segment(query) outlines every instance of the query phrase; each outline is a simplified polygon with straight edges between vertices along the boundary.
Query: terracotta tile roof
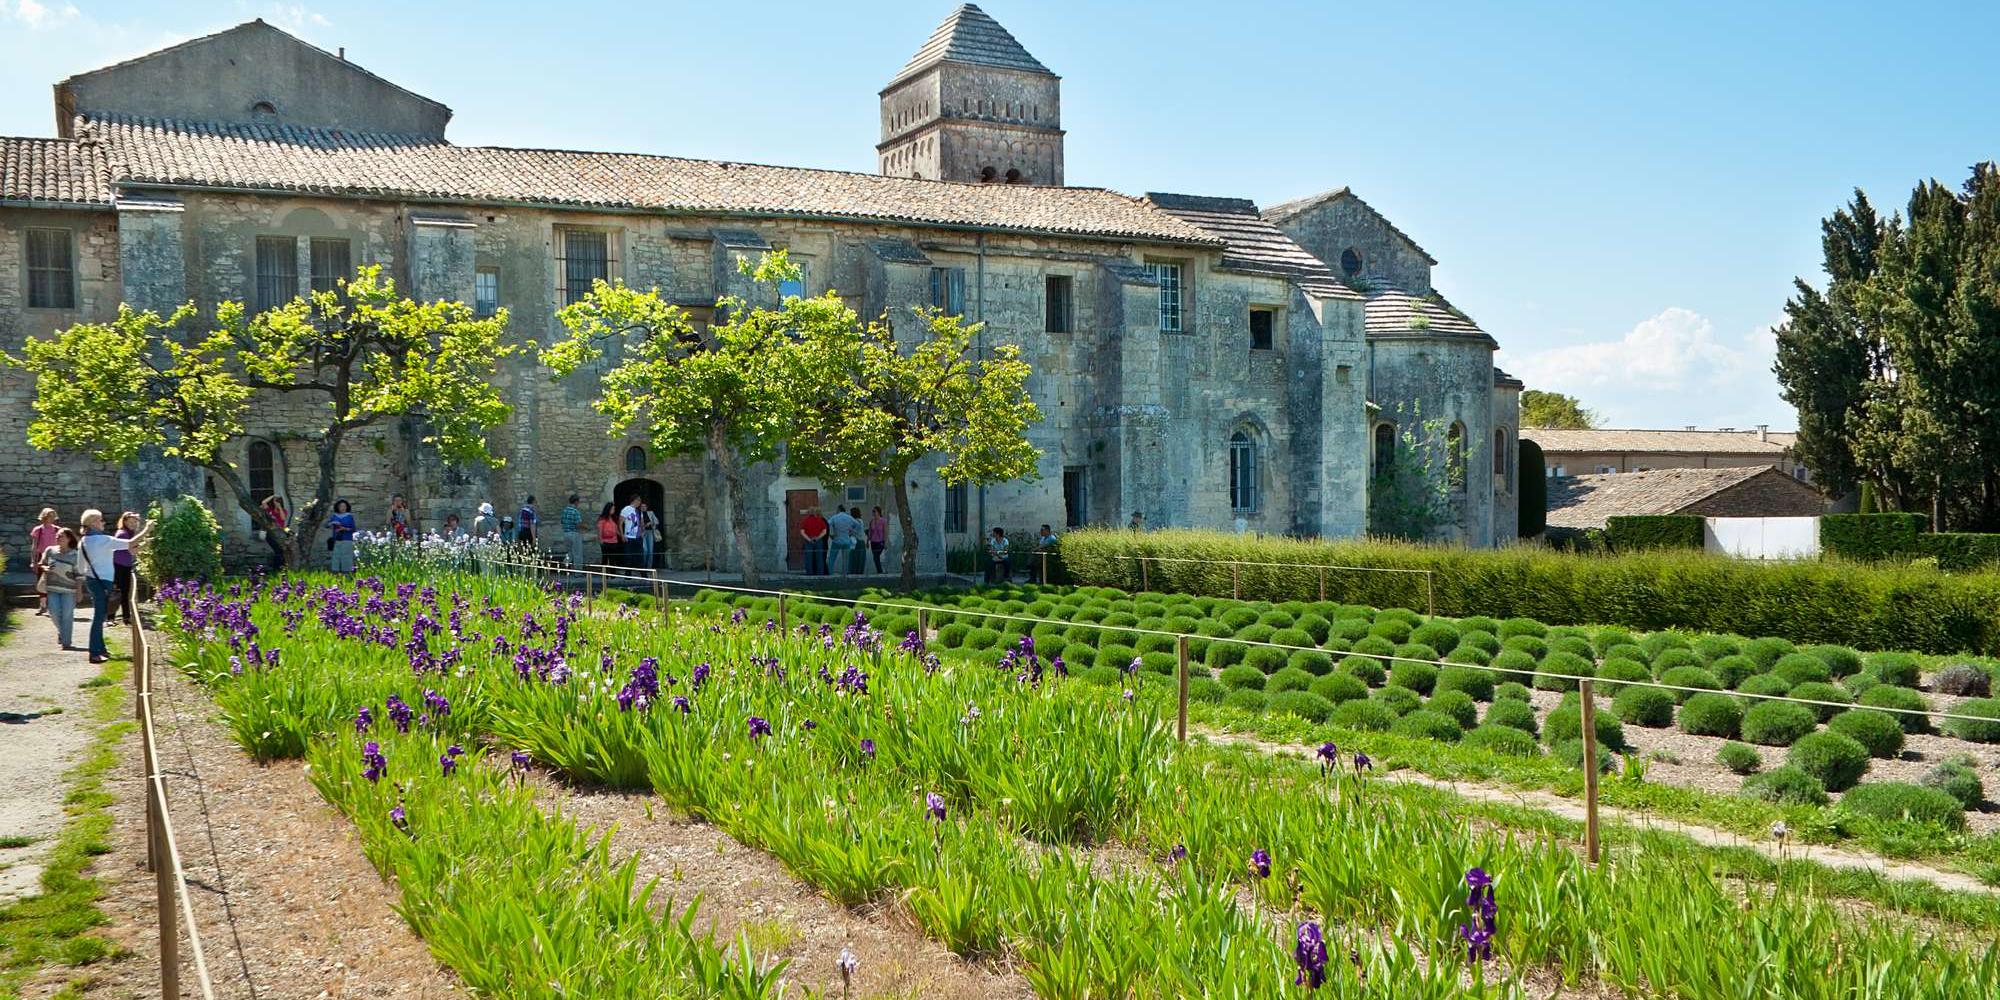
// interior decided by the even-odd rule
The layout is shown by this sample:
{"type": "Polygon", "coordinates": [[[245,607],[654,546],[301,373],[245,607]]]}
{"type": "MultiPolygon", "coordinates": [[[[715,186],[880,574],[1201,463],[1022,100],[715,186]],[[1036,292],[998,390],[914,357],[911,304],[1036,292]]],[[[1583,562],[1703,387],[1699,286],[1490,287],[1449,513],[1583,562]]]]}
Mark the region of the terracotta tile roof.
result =
{"type": "Polygon", "coordinates": [[[1226,242],[1220,267],[1227,270],[1289,278],[1310,293],[1327,298],[1361,299],[1363,295],[1348,287],[1321,261],[1260,215],[1257,205],[1246,199],[1155,193],[1145,195],[1146,202],[1226,242]]]}
{"type": "Polygon", "coordinates": [[[938,63],[948,61],[991,66],[1047,74],[1051,72],[1036,59],[1001,25],[976,5],[964,4],[948,15],[925,43],[893,79],[889,87],[938,63]]]}
{"type": "Polygon", "coordinates": [[[1468,317],[1456,310],[1441,295],[1417,296],[1386,284],[1379,284],[1365,292],[1365,320],[1367,337],[1374,338],[1418,337],[1460,337],[1477,339],[1496,346],[1495,341],[1468,317]]]}
{"type": "Polygon", "coordinates": [[[1578,453],[1749,454],[1770,456],[1774,460],[1784,455],[1796,435],[1785,432],[1770,432],[1763,441],[1755,429],[1728,431],[1715,430],[1563,429],[1523,427],[1521,434],[1538,442],[1545,454],[1578,453]]]}
{"type": "Polygon", "coordinates": [[[753,217],[803,217],[1213,246],[1222,241],[1135,198],[1105,189],[948,183],[858,173],[633,154],[461,146],[419,137],[278,125],[231,125],[109,117],[77,121],[78,137],[103,142],[117,183],[136,186],[183,186],[403,199],[424,202],[533,205],[753,217]]]}
{"type": "Polygon", "coordinates": [[[1640,472],[1560,477],[1549,479],[1547,524],[1557,528],[1603,528],[1608,516],[1672,514],[1762,474],[1770,473],[1789,479],[1770,465],[1703,469],[1669,469],[1640,472]]]}
{"type": "Polygon", "coordinates": [[[109,207],[112,199],[106,162],[102,149],[96,145],[64,139],[18,137],[0,137],[0,203],[19,202],[109,207]]]}
{"type": "Polygon", "coordinates": [[[1439,262],[1434,258],[1385,215],[1354,193],[1347,185],[1331,190],[1281,203],[1266,209],[1261,213],[1268,219],[1279,224],[1322,204],[1343,199],[1351,199],[1378,218],[1394,233],[1419,253],[1433,266],[1439,262]]]}

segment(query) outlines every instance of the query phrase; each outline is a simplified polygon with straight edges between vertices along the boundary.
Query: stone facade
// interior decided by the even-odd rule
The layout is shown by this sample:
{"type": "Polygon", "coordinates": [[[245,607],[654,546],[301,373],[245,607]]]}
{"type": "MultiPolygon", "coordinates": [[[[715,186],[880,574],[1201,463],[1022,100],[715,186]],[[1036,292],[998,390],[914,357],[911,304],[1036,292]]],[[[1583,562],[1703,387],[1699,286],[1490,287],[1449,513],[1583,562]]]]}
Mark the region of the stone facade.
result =
{"type": "MultiPolygon", "coordinates": [[[[995,524],[1026,536],[1039,525],[1114,524],[1140,509],[1149,523],[1331,537],[1364,533],[1373,428],[1398,411],[1448,417],[1462,429],[1471,475],[1442,536],[1486,546],[1513,538],[1517,385],[1492,367],[1493,341],[1429,287],[1430,255],[1344,190],[1262,213],[1245,201],[1062,188],[1058,79],[1015,45],[996,56],[989,17],[962,7],[883,94],[883,170],[896,181],[820,172],[812,186],[845,185],[853,196],[791,195],[798,171],[721,164],[733,197],[770,191],[809,201],[786,211],[658,202],[642,189],[623,205],[524,192],[514,199],[340,184],[327,161],[394,174],[413,155],[465,154],[443,143],[390,148],[341,132],[309,132],[318,146],[257,125],[189,125],[182,131],[120,131],[122,104],[101,115],[89,103],[105,86],[70,86],[79,152],[104,147],[110,190],[88,206],[7,195],[25,182],[0,176],[0,347],[115,314],[119,301],[161,310],[189,300],[206,316],[222,301],[255,296],[258,242],[295,247],[300,290],[312,286],[314,252],[338,249],[351,266],[378,265],[412,296],[476,301],[490,289],[520,345],[557,335],[567,234],[602,234],[608,278],[658,290],[702,322],[718,295],[773,296],[746,283],[735,263],[782,247],[804,268],[806,295],[834,292],[860,313],[900,322],[944,293],[981,327],[979,351],[1016,344],[1034,370],[1028,387],[1045,418],[1028,432],[1042,454],[1035,478],[954,493],[925,466],[908,483],[927,572],[995,524]],[[51,226],[73,233],[78,293],[74,309],[31,309],[23,302],[25,230],[51,226]],[[948,202],[989,214],[966,223],[927,204],[953,178],[948,202]],[[215,135],[191,169],[178,164],[181,134],[215,135]],[[980,182],[1017,168],[1029,189],[1010,194],[980,182]],[[149,158],[175,161],[172,176],[139,173],[149,158]],[[854,198],[907,198],[864,213],[854,198]],[[205,183],[201,170],[247,172],[205,183]],[[1364,262],[1350,275],[1340,268],[1348,253],[1364,262]],[[282,148],[279,166],[251,157],[282,148]],[[1073,220],[1045,208],[1076,204],[1073,220]]],[[[452,468],[423,446],[417,420],[369,428],[345,445],[337,483],[366,526],[382,526],[390,493],[405,493],[424,527],[489,500],[509,515],[532,494],[548,523],[573,491],[590,510],[639,490],[662,497],[666,562],[679,569],[734,563],[706,458],[649,454],[640,439],[606,434],[587,376],[560,383],[526,350],[502,362],[499,379],[515,414],[490,437],[499,467],[452,468]]],[[[272,28],[255,23],[133,62],[99,73],[178,81],[179,117],[219,114],[259,93],[295,94],[301,81],[201,73],[199,63],[249,51],[279,76],[301,67],[359,77],[318,93],[388,95],[372,110],[286,99],[299,131],[386,114],[386,124],[418,128],[428,103],[309,45],[281,60],[270,54],[272,28]]],[[[42,505],[132,507],[200,479],[155,457],[112,471],[80,457],[32,452],[23,435],[32,387],[11,371],[0,378],[0,532],[16,537],[42,505]]],[[[789,512],[802,501],[891,509],[891,484],[804,482],[773,466],[748,470],[749,514],[762,567],[788,566],[789,512]]],[[[231,447],[240,472],[268,445],[276,484],[299,505],[316,479],[315,401],[293,394],[257,401],[246,438],[231,447]]],[[[219,502],[235,556],[260,553],[246,516],[219,502]]],[[[624,170],[691,172],[716,163],[626,158],[624,170]]],[[[560,169],[597,177],[616,170],[576,153],[560,169]]]]}

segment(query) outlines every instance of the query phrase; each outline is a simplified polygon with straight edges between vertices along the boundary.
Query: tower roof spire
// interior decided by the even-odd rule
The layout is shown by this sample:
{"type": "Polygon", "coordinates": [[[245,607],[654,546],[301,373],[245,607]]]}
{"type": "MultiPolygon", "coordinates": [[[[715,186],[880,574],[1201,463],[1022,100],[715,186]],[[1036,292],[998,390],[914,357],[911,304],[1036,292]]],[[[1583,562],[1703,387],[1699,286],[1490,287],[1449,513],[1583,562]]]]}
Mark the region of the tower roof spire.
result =
{"type": "Polygon", "coordinates": [[[946,17],[926,42],[894,78],[891,85],[941,62],[958,62],[1055,75],[1027,51],[1012,34],[976,5],[968,3],[960,6],[946,17]]]}

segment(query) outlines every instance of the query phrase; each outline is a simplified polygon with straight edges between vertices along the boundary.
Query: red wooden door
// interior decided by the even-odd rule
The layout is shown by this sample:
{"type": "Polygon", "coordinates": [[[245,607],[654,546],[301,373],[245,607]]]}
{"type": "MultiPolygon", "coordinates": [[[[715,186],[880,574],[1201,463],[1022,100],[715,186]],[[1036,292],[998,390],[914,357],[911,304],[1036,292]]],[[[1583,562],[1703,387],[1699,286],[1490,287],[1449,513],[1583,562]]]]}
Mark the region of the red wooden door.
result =
{"type": "Polygon", "coordinates": [[[820,503],[817,489],[799,489],[786,491],[785,516],[786,521],[785,532],[787,543],[787,565],[792,572],[803,572],[805,565],[803,543],[799,526],[806,513],[820,503]]]}

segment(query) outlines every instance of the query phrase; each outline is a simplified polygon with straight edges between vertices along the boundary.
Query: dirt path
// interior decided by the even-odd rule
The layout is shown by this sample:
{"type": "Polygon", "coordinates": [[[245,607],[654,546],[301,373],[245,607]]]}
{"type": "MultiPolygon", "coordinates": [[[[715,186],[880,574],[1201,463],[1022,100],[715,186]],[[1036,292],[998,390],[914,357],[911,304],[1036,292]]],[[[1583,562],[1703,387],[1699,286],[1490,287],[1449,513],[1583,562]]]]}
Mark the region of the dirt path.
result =
{"type": "MultiPolygon", "coordinates": [[[[0,748],[0,842],[0,905],[39,893],[44,860],[65,823],[64,783],[58,778],[78,762],[89,746],[93,728],[90,721],[91,691],[81,686],[97,676],[101,668],[89,664],[86,652],[57,649],[53,620],[33,615],[31,608],[13,609],[15,629],[0,641],[0,748]],[[7,847],[24,838],[26,846],[7,847]]],[[[88,618],[79,618],[75,640],[85,639],[88,618]]]]}
{"type": "MultiPolygon", "coordinates": [[[[1997,889],[1963,873],[1823,845],[1805,846],[1795,844],[1782,848],[1771,840],[1746,838],[1734,832],[1660,817],[1650,813],[1600,805],[1599,817],[1604,822],[1681,835],[1707,846],[1749,848],[1775,860],[1808,860],[1831,868],[1872,871],[1888,879],[1926,881],[1945,889],[1967,892],[1992,893],[1997,889]]],[[[1408,769],[1381,773],[1379,779],[1443,789],[1472,800],[1521,806],[1540,810],[1580,823],[1585,817],[1585,803],[1546,791],[1519,789],[1470,782],[1441,780],[1408,769]]],[[[1309,751],[1305,748],[1267,742],[1201,727],[1202,734],[1217,743],[1243,746],[1264,752],[1304,757],[1309,751]]]]}

